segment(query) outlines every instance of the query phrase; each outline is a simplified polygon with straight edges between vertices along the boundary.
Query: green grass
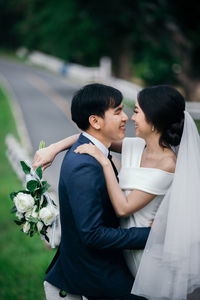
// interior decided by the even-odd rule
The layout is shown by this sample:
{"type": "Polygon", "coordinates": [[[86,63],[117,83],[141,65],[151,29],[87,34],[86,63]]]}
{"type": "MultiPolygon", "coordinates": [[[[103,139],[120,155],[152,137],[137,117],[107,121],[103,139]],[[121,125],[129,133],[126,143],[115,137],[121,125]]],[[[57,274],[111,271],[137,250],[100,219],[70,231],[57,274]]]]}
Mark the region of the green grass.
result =
{"type": "Polygon", "coordinates": [[[17,137],[16,127],[14,121],[7,98],[5,91],[0,86],[0,139],[1,143],[0,152],[0,170],[1,174],[0,187],[0,300],[33,300],[37,299],[41,300],[45,298],[43,290],[43,279],[45,275],[45,271],[55,252],[47,249],[39,236],[37,236],[30,238],[20,231],[20,227],[13,222],[13,215],[10,214],[10,210],[13,205],[9,197],[10,192],[18,190],[22,188],[22,184],[17,178],[10,165],[5,154],[6,149],[5,142],[5,137],[7,133],[12,133],[17,137]]]}
{"type": "Polygon", "coordinates": [[[198,129],[200,135],[200,120],[195,120],[196,125],[198,129]]]}

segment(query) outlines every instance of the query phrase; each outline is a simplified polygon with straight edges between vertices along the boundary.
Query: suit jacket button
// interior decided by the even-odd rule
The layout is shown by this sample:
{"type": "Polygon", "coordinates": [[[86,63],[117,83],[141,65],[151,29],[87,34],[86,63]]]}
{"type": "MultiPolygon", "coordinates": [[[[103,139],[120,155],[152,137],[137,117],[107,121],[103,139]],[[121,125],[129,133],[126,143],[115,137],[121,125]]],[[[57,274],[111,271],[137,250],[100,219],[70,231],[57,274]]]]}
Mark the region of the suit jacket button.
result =
{"type": "Polygon", "coordinates": [[[63,291],[65,290],[60,290],[59,295],[62,299],[63,298],[67,296],[67,292],[63,291]]]}

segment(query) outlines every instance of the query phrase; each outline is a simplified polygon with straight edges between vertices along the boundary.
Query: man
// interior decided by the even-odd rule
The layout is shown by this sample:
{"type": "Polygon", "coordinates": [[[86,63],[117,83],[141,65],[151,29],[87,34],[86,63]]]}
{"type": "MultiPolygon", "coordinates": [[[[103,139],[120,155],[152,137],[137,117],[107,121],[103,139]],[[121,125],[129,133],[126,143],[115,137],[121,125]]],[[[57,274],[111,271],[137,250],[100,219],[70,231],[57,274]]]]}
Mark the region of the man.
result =
{"type": "Polygon", "coordinates": [[[62,164],[59,185],[59,193],[61,228],[61,243],[57,254],[49,268],[45,280],[45,287],[48,300],[57,299],[58,294],[62,295],[61,290],[66,291],[68,299],[81,299],[79,295],[83,295],[90,300],[115,299],[142,299],[130,294],[134,279],[131,274],[125,262],[123,255],[123,249],[140,249],[144,248],[150,228],[135,228],[125,229],[119,228],[119,223],[109,199],[102,169],[99,163],[92,157],[86,154],[76,154],[74,151],[79,145],[92,142],[106,155],[110,154],[108,149],[113,141],[124,139],[127,116],[123,111],[122,94],[116,89],[100,84],[92,84],[84,87],[76,93],[72,100],[71,112],[73,120],[83,132],[78,140],[66,154],[62,164]]]}

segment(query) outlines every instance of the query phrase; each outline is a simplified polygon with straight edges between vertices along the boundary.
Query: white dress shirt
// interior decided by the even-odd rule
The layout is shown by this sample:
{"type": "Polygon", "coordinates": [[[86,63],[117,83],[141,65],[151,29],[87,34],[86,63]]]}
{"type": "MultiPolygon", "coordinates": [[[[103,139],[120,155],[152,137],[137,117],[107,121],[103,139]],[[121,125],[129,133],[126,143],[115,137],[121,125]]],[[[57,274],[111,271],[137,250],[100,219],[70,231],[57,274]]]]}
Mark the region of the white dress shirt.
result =
{"type": "Polygon", "coordinates": [[[97,139],[91,135],[86,132],[83,132],[83,135],[87,138],[92,142],[93,142],[95,146],[103,152],[106,157],[108,157],[109,150],[107,149],[103,143],[102,143],[97,139]]]}

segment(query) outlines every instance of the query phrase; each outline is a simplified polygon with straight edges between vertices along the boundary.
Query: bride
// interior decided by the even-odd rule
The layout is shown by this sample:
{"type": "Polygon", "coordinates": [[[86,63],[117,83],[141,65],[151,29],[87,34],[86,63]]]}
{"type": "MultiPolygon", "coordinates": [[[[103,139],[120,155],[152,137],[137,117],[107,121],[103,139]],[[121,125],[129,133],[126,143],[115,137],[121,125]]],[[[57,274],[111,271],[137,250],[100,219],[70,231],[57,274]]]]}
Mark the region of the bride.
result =
{"type": "MultiPolygon", "coordinates": [[[[112,150],[122,151],[122,166],[119,175],[119,185],[110,162],[93,144],[86,144],[76,148],[76,152],[89,154],[95,157],[102,166],[111,202],[117,214],[121,217],[121,226],[129,228],[135,226],[139,227],[148,226],[154,220],[152,228],[144,253],[140,250],[126,250],[125,255],[128,265],[135,278],[132,293],[151,299],[174,299],[178,300],[187,299],[187,295],[200,285],[200,235],[198,231],[200,224],[200,203],[199,199],[200,191],[199,183],[200,177],[200,142],[196,127],[192,119],[185,110],[185,103],[181,94],[173,88],[168,86],[158,86],[143,89],[139,94],[132,119],[135,125],[136,133],[136,138],[126,138],[121,142],[112,144],[112,150]]],[[[36,152],[32,166],[37,167],[41,165],[45,168],[51,164],[57,153],[70,147],[78,139],[75,135],[36,152]]]]}

